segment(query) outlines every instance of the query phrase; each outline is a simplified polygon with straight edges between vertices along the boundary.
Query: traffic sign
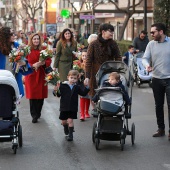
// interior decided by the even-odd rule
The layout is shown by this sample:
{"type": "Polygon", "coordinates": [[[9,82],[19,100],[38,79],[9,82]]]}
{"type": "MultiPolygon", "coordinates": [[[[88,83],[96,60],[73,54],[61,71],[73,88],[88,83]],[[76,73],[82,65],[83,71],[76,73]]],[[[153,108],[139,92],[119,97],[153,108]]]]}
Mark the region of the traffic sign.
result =
{"type": "Polygon", "coordinates": [[[80,15],[80,19],[90,20],[94,20],[95,18],[95,16],[93,15],[80,15]]]}
{"type": "Polygon", "coordinates": [[[64,19],[60,16],[58,16],[57,19],[58,22],[62,22],[63,20],[64,19]]]}

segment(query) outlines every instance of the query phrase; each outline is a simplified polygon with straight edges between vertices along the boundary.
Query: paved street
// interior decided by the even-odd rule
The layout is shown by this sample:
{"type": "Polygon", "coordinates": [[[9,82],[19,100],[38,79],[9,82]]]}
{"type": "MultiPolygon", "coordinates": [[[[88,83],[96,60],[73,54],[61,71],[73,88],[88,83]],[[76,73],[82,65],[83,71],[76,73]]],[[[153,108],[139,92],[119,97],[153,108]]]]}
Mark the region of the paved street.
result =
{"type": "Polygon", "coordinates": [[[136,138],[134,147],[131,144],[131,140],[130,136],[127,136],[124,151],[121,151],[119,142],[117,141],[112,142],[108,141],[101,141],[100,146],[100,150],[96,151],[94,144],[92,142],[91,135],[93,123],[96,118],[91,118],[83,122],[76,120],[75,125],[74,141],[70,142],[66,141],[64,136],[63,129],[58,118],[59,112],[58,110],[59,106],[59,99],[52,96],[52,86],[49,87],[49,98],[45,100],[41,120],[36,124],[32,124],[29,109],[29,104],[27,99],[23,99],[19,107],[21,124],[23,128],[23,148],[19,148],[16,155],[13,154],[11,147],[11,143],[0,143],[0,170],[110,170],[170,170],[170,143],[167,137],[168,131],[167,112],[167,108],[165,108],[166,130],[166,136],[161,138],[153,138],[151,134],[157,130],[156,121],[154,110],[154,103],[151,90],[146,83],[139,88],[135,85],[133,89],[133,95],[132,118],[129,123],[130,127],[133,121],[136,126],[136,138]]]}

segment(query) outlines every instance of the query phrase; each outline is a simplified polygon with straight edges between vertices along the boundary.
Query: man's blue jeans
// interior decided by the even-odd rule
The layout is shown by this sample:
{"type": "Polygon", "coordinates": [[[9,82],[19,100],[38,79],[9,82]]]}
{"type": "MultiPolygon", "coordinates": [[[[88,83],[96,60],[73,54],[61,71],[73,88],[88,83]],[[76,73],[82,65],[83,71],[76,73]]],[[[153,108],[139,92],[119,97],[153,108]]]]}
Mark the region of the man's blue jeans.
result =
{"type": "Polygon", "coordinates": [[[163,130],[165,129],[164,118],[164,105],[165,93],[166,95],[167,102],[168,108],[168,112],[169,128],[169,133],[170,131],[170,78],[166,79],[162,79],[152,78],[152,85],[153,91],[155,102],[156,115],[157,119],[158,128],[163,130]]]}

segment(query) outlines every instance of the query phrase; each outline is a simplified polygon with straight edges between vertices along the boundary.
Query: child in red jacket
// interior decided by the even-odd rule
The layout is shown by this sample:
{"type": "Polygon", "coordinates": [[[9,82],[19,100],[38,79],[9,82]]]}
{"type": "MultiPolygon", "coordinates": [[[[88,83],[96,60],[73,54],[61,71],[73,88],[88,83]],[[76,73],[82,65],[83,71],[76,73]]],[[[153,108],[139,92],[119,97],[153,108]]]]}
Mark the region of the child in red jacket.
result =
{"type": "MultiPolygon", "coordinates": [[[[90,118],[89,112],[90,102],[90,97],[88,94],[85,96],[80,96],[80,120],[83,121],[86,119],[84,118],[90,118]]],[[[87,55],[87,51],[85,48],[84,50],[82,50],[81,63],[81,67],[84,71],[86,60],[87,55]]],[[[81,81],[83,82],[85,78],[83,73],[80,78],[80,82],[81,81]]]]}

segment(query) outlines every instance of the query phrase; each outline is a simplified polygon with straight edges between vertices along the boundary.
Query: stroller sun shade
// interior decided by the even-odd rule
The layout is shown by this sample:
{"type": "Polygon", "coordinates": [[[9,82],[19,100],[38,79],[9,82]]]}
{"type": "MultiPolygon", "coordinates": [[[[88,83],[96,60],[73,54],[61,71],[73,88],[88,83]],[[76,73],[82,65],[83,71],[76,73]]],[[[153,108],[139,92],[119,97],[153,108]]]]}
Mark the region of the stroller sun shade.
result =
{"type": "MultiPolygon", "coordinates": [[[[100,83],[101,85],[101,80],[102,76],[108,73],[115,72],[117,72],[123,75],[126,79],[126,80],[130,81],[131,80],[130,73],[128,66],[124,63],[120,61],[108,61],[104,63],[103,63],[100,68],[96,75],[96,81],[99,87],[100,83]]],[[[129,84],[128,81],[127,84],[129,84]]]]}

